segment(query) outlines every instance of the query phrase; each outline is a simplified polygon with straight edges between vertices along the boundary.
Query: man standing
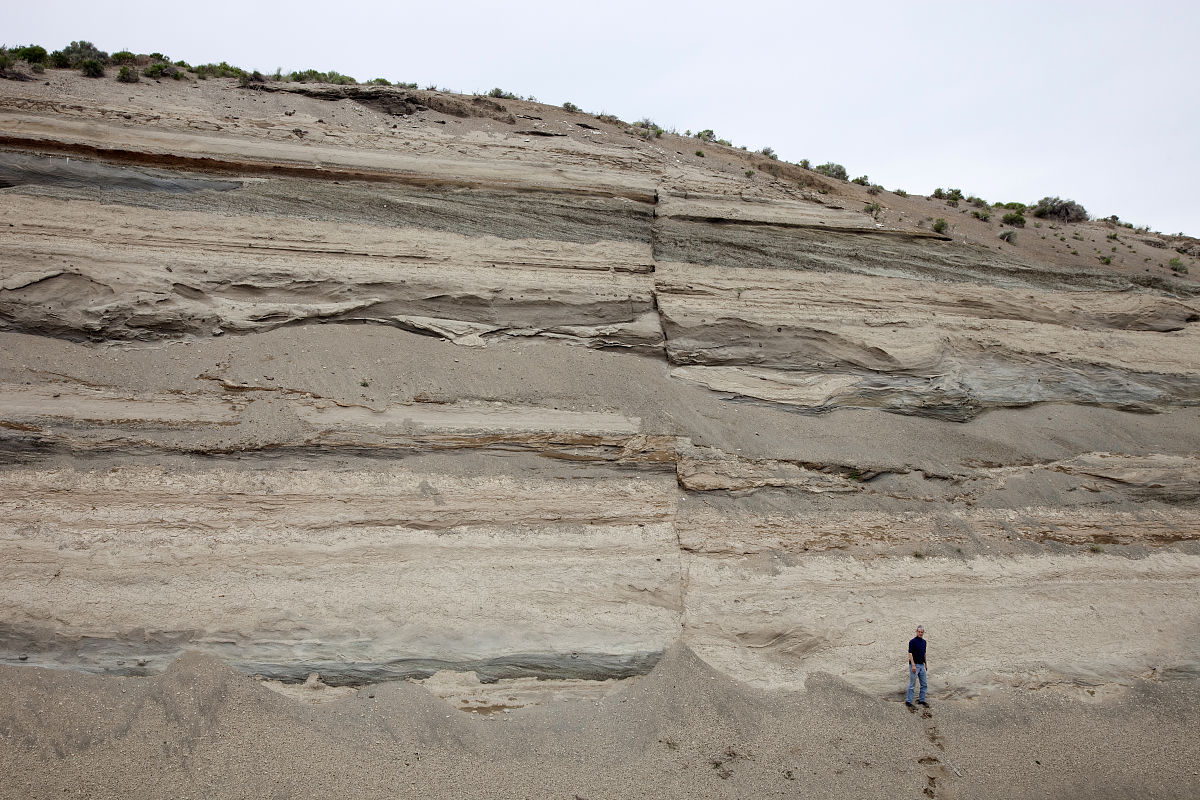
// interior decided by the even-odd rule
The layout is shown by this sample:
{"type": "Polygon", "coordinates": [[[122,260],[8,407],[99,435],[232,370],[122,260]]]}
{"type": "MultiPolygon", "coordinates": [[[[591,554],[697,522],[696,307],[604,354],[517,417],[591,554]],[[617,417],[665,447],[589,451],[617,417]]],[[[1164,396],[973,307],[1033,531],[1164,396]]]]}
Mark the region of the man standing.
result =
{"type": "Polygon", "coordinates": [[[910,673],[908,687],[906,695],[906,706],[910,709],[914,709],[913,696],[915,685],[919,679],[920,687],[917,703],[925,707],[929,707],[926,701],[927,681],[926,654],[927,643],[924,639],[924,627],[920,624],[916,629],[916,636],[910,640],[908,647],[908,661],[910,668],[910,673]]]}

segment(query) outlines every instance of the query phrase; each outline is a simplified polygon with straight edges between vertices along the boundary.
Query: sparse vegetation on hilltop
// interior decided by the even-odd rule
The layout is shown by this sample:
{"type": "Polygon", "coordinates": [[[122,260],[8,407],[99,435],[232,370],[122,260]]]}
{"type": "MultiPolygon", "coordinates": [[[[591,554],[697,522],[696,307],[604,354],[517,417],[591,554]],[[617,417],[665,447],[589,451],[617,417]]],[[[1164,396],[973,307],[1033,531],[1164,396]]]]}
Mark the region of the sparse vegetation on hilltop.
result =
{"type": "MultiPolygon", "coordinates": [[[[134,84],[140,80],[234,78],[244,86],[269,82],[321,83],[418,89],[417,83],[393,82],[381,76],[362,84],[353,77],[331,70],[303,69],[284,74],[280,68],[268,76],[224,62],[192,65],[182,60],[173,62],[161,52],[142,54],[124,48],[109,54],[88,40],[78,40],[51,52],[37,43],[0,49],[0,70],[7,71],[3,76],[14,80],[30,80],[28,72],[41,73],[48,67],[79,70],[87,78],[105,78],[107,67],[118,68],[114,80],[134,84]]],[[[1087,222],[1092,218],[1081,203],[1055,196],[1044,197],[1034,205],[1016,201],[991,203],[976,195],[965,195],[961,189],[937,187],[929,197],[956,209],[963,200],[975,209],[960,209],[960,213],[970,213],[973,218],[987,224],[994,218],[989,209],[1003,209],[1002,224],[1012,227],[1024,227],[1027,215],[1063,223],[1087,222]]],[[[876,197],[886,191],[883,186],[872,182],[866,173],[851,180],[845,167],[833,161],[813,166],[807,158],[794,162],[782,161],[773,147],[765,146],[752,153],[778,163],[778,168],[752,159],[749,164],[766,173],[812,187],[822,194],[829,192],[829,185],[787,169],[795,166],[835,180],[846,181],[865,187],[868,194],[876,197]]],[[[667,129],[647,117],[631,124],[603,111],[591,116],[648,140],[661,138],[668,133],[679,135],[674,128],[667,129]]],[[[704,143],[735,147],[729,140],[720,138],[712,128],[683,133],[704,143]]],[[[495,86],[485,96],[503,100],[538,102],[533,95],[526,97],[495,86]]],[[[1138,232],[1150,233],[1149,226],[1135,227],[1113,215],[1102,220],[1138,232]]],[[[560,107],[568,113],[582,113],[580,106],[565,100],[560,107]]],[[[427,91],[451,92],[430,83],[427,91]]],[[[899,197],[909,197],[907,192],[899,188],[892,191],[899,197]]],[[[705,151],[697,148],[694,155],[705,158],[705,151]]],[[[748,178],[756,171],[747,169],[748,178]]],[[[927,216],[925,225],[934,219],[927,216]]]]}
{"type": "Polygon", "coordinates": [[[638,130],[643,137],[647,139],[654,138],[660,138],[666,130],[647,117],[645,117],[640,120],[634,122],[632,127],[638,130]]]}
{"type": "Polygon", "coordinates": [[[327,72],[323,72],[311,69],[300,71],[294,71],[287,76],[290,81],[301,83],[326,83],[338,85],[352,85],[358,83],[353,77],[339,73],[333,70],[327,72]]]}

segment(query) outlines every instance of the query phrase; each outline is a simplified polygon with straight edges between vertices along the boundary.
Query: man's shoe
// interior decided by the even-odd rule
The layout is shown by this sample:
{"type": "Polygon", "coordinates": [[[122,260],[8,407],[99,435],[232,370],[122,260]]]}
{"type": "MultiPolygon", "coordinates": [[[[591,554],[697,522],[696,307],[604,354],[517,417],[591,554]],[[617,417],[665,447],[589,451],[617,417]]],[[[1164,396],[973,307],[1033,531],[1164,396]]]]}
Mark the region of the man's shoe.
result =
{"type": "Polygon", "coordinates": [[[915,711],[915,707],[911,701],[906,701],[905,704],[908,709],[913,710],[915,711]]]}
{"type": "Polygon", "coordinates": [[[918,700],[917,703],[922,706],[929,709],[930,705],[924,700],[918,700]]]}

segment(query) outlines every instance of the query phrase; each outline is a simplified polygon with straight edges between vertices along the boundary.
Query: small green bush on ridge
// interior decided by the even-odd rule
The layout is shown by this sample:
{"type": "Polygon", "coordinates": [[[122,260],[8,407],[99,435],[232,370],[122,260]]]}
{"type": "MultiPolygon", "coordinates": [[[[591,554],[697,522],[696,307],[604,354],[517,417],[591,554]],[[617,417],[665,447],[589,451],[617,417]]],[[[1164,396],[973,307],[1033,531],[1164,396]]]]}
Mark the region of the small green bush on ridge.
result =
{"type": "Polygon", "coordinates": [[[844,181],[848,179],[848,173],[846,169],[843,165],[832,162],[828,162],[812,168],[814,171],[831,178],[844,181]]]}
{"type": "Polygon", "coordinates": [[[48,54],[44,47],[37,45],[28,45],[24,46],[11,48],[8,52],[14,57],[25,61],[30,64],[45,64],[48,59],[48,54]]]}
{"type": "Polygon", "coordinates": [[[85,61],[97,61],[102,68],[108,61],[109,57],[105,51],[101,51],[90,42],[81,40],[72,42],[60,51],[56,51],[50,55],[53,66],[65,68],[82,69],[85,61]]]}
{"type": "Polygon", "coordinates": [[[1032,210],[1035,217],[1057,219],[1067,223],[1087,221],[1091,217],[1082,205],[1071,200],[1064,200],[1058,197],[1043,197],[1032,210]]]}

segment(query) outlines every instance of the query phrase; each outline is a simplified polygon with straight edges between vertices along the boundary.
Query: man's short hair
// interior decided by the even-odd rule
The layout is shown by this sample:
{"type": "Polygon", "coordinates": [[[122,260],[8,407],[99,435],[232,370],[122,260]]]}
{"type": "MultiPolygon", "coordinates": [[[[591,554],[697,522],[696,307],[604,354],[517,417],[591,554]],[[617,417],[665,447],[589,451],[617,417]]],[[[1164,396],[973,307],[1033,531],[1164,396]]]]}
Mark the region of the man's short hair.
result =
{"type": "Polygon", "coordinates": [[[924,631],[925,629],[926,628],[922,625],[920,623],[917,627],[917,630],[924,631]]]}

